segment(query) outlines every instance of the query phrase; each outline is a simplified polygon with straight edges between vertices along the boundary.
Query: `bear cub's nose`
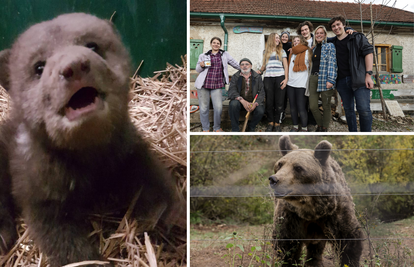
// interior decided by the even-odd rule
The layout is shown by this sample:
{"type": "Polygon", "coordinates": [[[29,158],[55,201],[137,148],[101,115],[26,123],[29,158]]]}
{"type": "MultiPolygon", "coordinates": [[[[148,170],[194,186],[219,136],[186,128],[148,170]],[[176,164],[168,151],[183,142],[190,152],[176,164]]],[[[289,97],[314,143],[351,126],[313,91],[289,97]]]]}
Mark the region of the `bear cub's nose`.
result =
{"type": "Polygon", "coordinates": [[[83,75],[89,73],[90,69],[90,62],[89,60],[85,60],[83,61],[73,62],[67,66],[61,71],[61,75],[65,78],[67,79],[77,76],[80,76],[76,78],[80,78],[83,75]]]}

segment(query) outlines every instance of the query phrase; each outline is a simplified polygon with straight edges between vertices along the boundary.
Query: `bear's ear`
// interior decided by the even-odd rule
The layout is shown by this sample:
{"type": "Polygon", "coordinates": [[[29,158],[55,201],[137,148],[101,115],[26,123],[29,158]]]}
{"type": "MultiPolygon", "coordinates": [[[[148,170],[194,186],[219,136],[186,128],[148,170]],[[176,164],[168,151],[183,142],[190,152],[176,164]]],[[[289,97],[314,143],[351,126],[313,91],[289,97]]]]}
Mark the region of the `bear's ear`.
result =
{"type": "Polygon", "coordinates": [[[7,90],[9,90],[9,69],[8,65],[9,61],[10,49],[8,49],[0,51],[0,85],[6,89],[7,90]]]}
{"type": "Polygon", "coordinates": [[[315,148],[314,156],[319,160],[322,165],[324,165],[329,157],[331,151],[332,145],[328,141],[324,140],[325,141],[321,141],[315,148]]]}
{"type": "Polygon", "coordinates": [[[299,148],[296,145],[292,144],[289,136],[287,135],[283,135],[285,136],[280,137],[279,142],[279,147],[283,156],[290,152],[292,151],[290,150],[295,150],[299,148]]]}

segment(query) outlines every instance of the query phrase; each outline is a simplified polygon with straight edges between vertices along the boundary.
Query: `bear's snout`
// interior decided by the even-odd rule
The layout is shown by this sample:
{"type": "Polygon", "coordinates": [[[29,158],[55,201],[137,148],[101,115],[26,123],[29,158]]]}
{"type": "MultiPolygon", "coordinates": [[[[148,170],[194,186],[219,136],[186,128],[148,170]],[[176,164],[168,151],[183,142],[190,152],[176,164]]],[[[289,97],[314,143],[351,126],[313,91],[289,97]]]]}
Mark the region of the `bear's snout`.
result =
{"type": "Polygon", "coordinates": [[[279,179],[278,178],[274,176],[270,176],[269,179],[270,185],[272,186],[276,185],[279,181],[279,179]]]}
{"type": "Polygon", "coordinates": [[[76,78],[80,79],[83,75],[88,74],[90,70],[90,62],[87,58],[86,60],[75,60],[64,66],[60,72],[60,76],[61,74],[65,79],[69,79],[73,77],[76,78]]]}

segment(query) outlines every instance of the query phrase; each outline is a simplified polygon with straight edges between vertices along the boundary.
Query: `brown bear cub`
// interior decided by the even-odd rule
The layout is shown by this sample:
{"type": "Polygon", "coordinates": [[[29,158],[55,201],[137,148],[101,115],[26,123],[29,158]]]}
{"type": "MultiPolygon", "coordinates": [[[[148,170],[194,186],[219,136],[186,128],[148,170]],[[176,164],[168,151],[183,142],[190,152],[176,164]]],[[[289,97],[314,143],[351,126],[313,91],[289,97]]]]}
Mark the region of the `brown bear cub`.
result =
{"type": "Polygon", "coordinates": [[[332,243],[341,261],[341,266],[358,267],[362,249],[363,234],[355,214],[355,206],[343,173],[337,162],[329,156],[332,146],[328,141],[323,141],[318,144],[314,151],[301,149],[291,143],[289,136],[282,136],[279,140],[279,146],[283,156],[274,166],[274,174],[269,177],[270,186],[275,197],[274,230],[275,247],[285,263],[283,266],[297,266],[300,262],[302,247],[306,246],[307,253],[305,266],[323,266],[323,253],[326,242],[332,243]]]}
{"type": "Polygon", "coordinates": [[[0,203],[0,246],[2,255],[7,252],[16,240],[14,223],[15,211],[19,211],[28,225],[30,234],[34,241],[47,256],[52,267],[80,261],[102,259],[97,249],[88,238],[90,227],[88,215],[97,213],[106,215],[123,214],[137,195],[134,212],[135,218],[144,221],[171,223],[172,213],[179,197],[175,184],[165,169],[154,157],[132,124],[128,112],[128,102],[130,66],[129,55],[112,23],[87,14],[75,13],[62,15],[52,20],[40,23],[31,27],[19,37],[10,50],[1,53],[4,57],[0,62],[7,62],[6,66],[0,66],[1,71],[8,71],[1,83],[10,93],[13,104],[10,119],[1,127],[0,154],[1,178],[0,203]]]}

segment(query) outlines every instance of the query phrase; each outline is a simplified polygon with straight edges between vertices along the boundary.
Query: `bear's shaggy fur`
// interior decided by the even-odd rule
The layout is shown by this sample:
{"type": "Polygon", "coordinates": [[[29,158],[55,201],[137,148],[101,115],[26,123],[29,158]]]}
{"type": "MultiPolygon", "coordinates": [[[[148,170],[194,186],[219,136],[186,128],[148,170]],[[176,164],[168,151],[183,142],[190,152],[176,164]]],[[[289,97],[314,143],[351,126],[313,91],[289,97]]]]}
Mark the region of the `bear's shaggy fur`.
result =
{"type": "Polygon", "coordinates": [[[341,259],[341,266],[358,267],[362,249],[362,242],[363,234],[355,214],[354,203],[342,171],[338,164],[330,155],[332,145],[326,141],[322,141],[316,146],[315,151],[300,149],[291,143],[289,136],[282,136],[279,140],[279,146],[283,156],[274,166],[274,174],[269,177],[270,185],[275,197],[274,231],[275,249],[281,252],[281,256],[286,264],[282,266],[295,266],[299,264],[302,248],[305,244],[307,251],[306,262],[305,266],[323,266],[323,260],[322,255],[326,242],[332,243],[341,259]]]}
{"type": "Polygon", "coordinates": [[[172,179],[163,166],[154,158],[147,145],[138,134],[129,117],[128,106],[130,63],[128,54],[111,22],[99,19],[95,16],[79,13],[62,15],[52,20],[34,25],[20,36],[11,49],[2,53],[6,66],[0,66],[6,73],[0,82],[10,92],[13,104],[10,118],[2,129],[0,145],[1,188],[0,195],[0,251],[3,255],[16,240],[14,222],[15,210],[19,209],[29,228],[29,233],[40,248],[48,257],[52,267],[85,260],[97,260],[101,258],[96,247],[88,240],[90,225],[88,218],[89,214],[122,215],[137,195],[134,213],[136,218],[145,221],[171,223],[172,214],[179,196],[172,179]]]}

